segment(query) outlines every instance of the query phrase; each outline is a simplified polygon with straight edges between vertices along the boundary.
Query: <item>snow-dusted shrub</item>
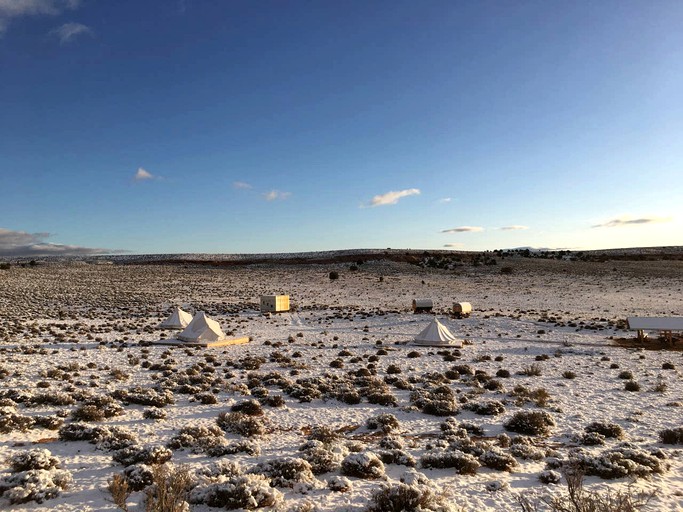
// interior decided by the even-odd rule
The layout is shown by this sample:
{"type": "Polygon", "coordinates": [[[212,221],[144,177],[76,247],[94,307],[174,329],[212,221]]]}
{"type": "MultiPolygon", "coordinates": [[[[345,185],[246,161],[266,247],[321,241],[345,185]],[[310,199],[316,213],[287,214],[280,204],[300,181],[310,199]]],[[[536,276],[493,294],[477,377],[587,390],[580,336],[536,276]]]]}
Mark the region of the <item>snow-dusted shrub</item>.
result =
{"type": "Polygon", "coordinates": [[[29,396],[25,402],[27,406],[47,405],[60,406],[73,405],[76,401],[72,394],[65,392],[55,391],[57,392],[49,392],[37,393],[34,395],[29,396]]]}
{"type": "Polygon", "coordinates": [[[660,431],[659,434],[660,439],[663,444],[683,444],[683,427],[677,427],[679,428],[665,429],[660,431]]]}
{"type": "Polygon", "coordinates": [[[461,425],[455,418],[450,417],[445,421],[440,424],[440,428],[443,433],[439,436],[444,439],[455,438],[468,438],[468,431],[464,428],[461,425]]]}
{"type": "Polygon", "coordinates": [[[485,431],[481,426],[469,421],[460,421],[460,427],[466,430],[469,435],[480,436],[485,436],[485,431]]]}
{"type": "Polygon", "coordinates": [[[308,439],[311,440],[319,441],[326,444],[334,443],[343,437],[336,431],[330,427],[325,425],[317,425],[312,427],[309,436],[308,434],[308,439]]]}
{"type": "Polygon", "coordinates": [[[504,432],[500,434],[499,434],[496,439],[497,439],[499,446],[500,446],[504,448],[510,447],[510,446],[512,442],[511,438],[505,433],[504,432]]]}
{"type": "Polygon", "coordinates": [[[385,473],[384,465],[379,457],[375,454],[371,452],[365,452],[361,453],[353,453],[345,457],[341,464],[341,475],[370,479],[377,479],[383,477],[385,473]]]}
{"type": "Polygon", "coordinates": [[[253,456],[257,456],[261,454],[261,444],[254,440],[248,439],[237,441],[229,442],[225,439],[221,437],[208,437],[200,440],[197,446],[197,451],[204,451],[209,457],[220,457],[240,453],[246,453],[253,456]]]}
{"type": "Polygon", "coordinates": [[[348,449],[342,445],[337,443],[326,443],[316,440],[309,440],[299,448],[301,458],[305,460],[310,464],[312,472],[317,475],[338,470],[344,457],[349,453],[348,449]]]}
{"type": "Polygon", "coordinates": [[[35,427],[45,428],[49,430],[57,430],[64,424],[64,420],[56,416],[46,415],[44,416],[34,416],[35,427]]]}
{"type": "Polygon", "coordinates": [[[282,493],[270,485],[270,479],[263,475],[253,474],[247,474],[234,477],[221,477],[215,482],[197,486],[190,492],[189,501],[196,504],[203,503],[211,507],[219,507],[229,510],[240,509],[253,510],[258,508],[275,506],[283,501],[282,493]]]}
{"type": "Polygon", "coordinates": [[[361,395],[357,391],[344,389],[334,394],[334,398],[341,402],[349,405],[353,405],[361,403],[362,399],[361,395]]]}
{"type": "Polygon", "coordinates": [[[605,422],[594,422],[585,427],[585,432],[590,433],[596,433],[600,434],[606,438],[621,439],[625,438],[625,433],[621,426],[615,423],[605,422]]]}
{"type": "Polygon", "coordinates": [[[319,483],[312,471],[311,465],[307,461],[300,458],[288,457],[283,457],[261,462],[248,471],[251,473],[263,474],[271,479],[271,486],[278,487],[289,487],[310,488],[319,483]]]}
{"type": "Polygon", "coordinates": [[[436,469],[451,468],[455,469],[458,474],[474,475],[481,465],[474,456],[459,450],[442,450],[424,454],[420,461],[421,467],[429,469],[433,468],[436,469]]]}
{"type": "Polygon", "coordinates": [[[501,471],[505,471],[510,472],[518,465],[517,462],[513,456],[504,452],[498,448],[493,447],[482,454],[478,459],[487,467],[501,471]]]}
{"type": "Polygon", "coordinates": [[[225,431],[249,437],[264,435],[266,431],[264,420],[258,417],[250,416],[241,412],[232,412],[228,413],[221,413],[216,420],[219,427],[225,431]]]}
{"type": "Polygon", "coordinates": [[[5,434],[17,431],[25,432],[34,426],[35,421],[32,417],[17,414],[5,408],[0,413],[0,433],[5,434]]]}
{"type": "Polygon", "coordinates": [[[624,390],[632,392],[637,392],[641,390],[641,386],[640,385],[637,381],[629,380],[627,381],[626,381],[624,386],[624,390]]]}
{"type": "Polygon", "coordinates": [[[199,402],[204,405],[210,405],[218,403],[217,397],[211,392],[204,392],[195,394],[195,399],[199,402]]]}
{"type": "Polygon", "coordinates": [[[510,448],[510,454],[518,458],[525,460],[530,460],[539,461],[544,459],[546,455],[544,450],[536,447],[530,444],[513,444],[510,448]]]}
{"type": "Polygon", "coordinates": [[[587,432],[582,435],[578,438],[578,442],[583,445],[588,446],[598,446],[605,445],[605,441],[606,437],[598,432],[587,432]]]}
{"type": "Polygon", "coordinates": [[[491,379],[487,381],[486,381],[483,386],[485,390],[491,391],[495,391],[504,392],[505,390],[503,383],[500,381],[495,379],[491,379]]]}
{"type": "Polygon", "coordinates": [[[8,457],[7,462],[13,472],[18,472],[31,470],[46,469],[44,470],[55,468],[59,466],[59,460],[55,457],[53,457],[50,450],[37,448],[34,449],[14,454],[8,457]]]}
{"type": "Polygon", "coordinates": [[[283,396],[279,395],[272,395],[259,398],[260,402],[264,405],[271,407],[283,407],[285,404],[285,400],[283,396]]]}
{"type": "Polygon", "coordinates": [[[73,420],[78,421],[101,421],[105,419],[105,415],[103,410],[94,405],[82,405],[76,409],[72,412],[72,416],[73,420]]]}
{"type": "Polygon", "coordinates": [[[160,446],[146,447],[137,445],[133,445],[116,451],[112,455],[112,459],[116,462],[125,466],[129,466],[135,464],[145,464],[149,465],[158,464],[163,464],[172,458],[172,452],[170,449],[160,446]]]}
{"type": "Polygon", "coordinates": [[[175,403],[175,399],[171,390],[162,390],[158,391],[152,388],[145,388],[138,386],[125,390],[121,389],[113,392],[112,396],[122,402],[148,406],[163,407],[167,405],[175,403]]]}
{"type": "Polygon", "coordinates": [[[399,483],[391,484],[386,484],[372,494],[367,512],[393,512],[410,511],[433,512],[453,512],[457,510],[455,506],[443,494],[439,493],[426,476],[413,471],[405,474],[399,483]]]}
{"type": "Polygon", "coordinates": [[[135,464],[124,468],[123,475],[131,491],[140,491],[153,483],[153,472],[151,467],[145,464],[135,464]]]}
{"type": "Polygon", "coordinates": [[[558,471],[552,470],[543,470],[538,476],[539,481],[544,484],[556,484],[560,482],[562,477],[558,471]]]}
{"type": "Polygon", "coordinates": [[[106,427],[102,426],[92,427],[88,425],[80,423],[72,423],[62,426],[59,430],[59,439],[63,441],[87,441],[93,444],[97,444],[98,449],[107,450],[115,450],[127,447],[137,443],[137,439],[135,435],[125,429],[118,427],[106,427]]]}
{"type": "Polygon", "coordinates": [[[348,478],[338,475],[330,477],[327,481],[327,486],[331,491],[338,492],[349,492],[352,488],[352,482],[348,478]]]}
{"type": "Polygon", "coordinates": [[[166,418],[167,414],[165,410],[161,408],[157,407],[151,407],[143,410],[143,418],[148,419],[160,420],[166,418]]]}
{"type": "Polygon", "coordinates": [[[264,413],[261,404],[258,400],[251,399],[239,402],[231,407],[231,411],[235,412],[239,412],[251,416],[262,416],[264,413]]]}
{"type": "Polygon", "coordinates": [[[664,459],[660,458],[663,454],[649,452],[628,443],[624,443],[616,448],[594,456],[580,451],[574,454],[574,462],[589,476],[598,476],[605,479],[614,479],[628,477],[645,477],[654,473],[660,474],[668,469],[668,465],[664,459]]]}
{"type": "Polygon", "coordinates": [[[406,466],[411,467],[416,467],[416,461],[414,457],[406,451],[399,449],[390,449],[388,450],[379,450],[377,453],[383,463],[388,464],[393,464],[406,466]]]}
{"type": "Polygon", "coordinates": [[[547,411],[519,411],[504,423],[504,426],[507,430],[527,435],[548,435],[556,424],[554,419],[547,411]]]}
{"type": "Polygon", "coordinates": [[[380,430],[385,433],[388,433],[399,428],[400,424],[399,420],[393,414],[389,413],[384,413],[371,417],[367,419],[366,424],[367,428],[374,430],[380,430]]]}
{"type": "Polygon", "coordinates": [[[507,482],[503,482],[496,480],[494,480],[486,483],[485,488],[488,492],[496,492],[509,489],[509,485],[507,482]]]}
{"type": "Polygon", "coordinates": [[[618,374],[618,378],[621,379],[628,380],[632,380],[633,378],[633,374],[631,371],[625,370],[623,371],[622,371],[618,374]]]}
{"type": "Polygon", "coordinates": [[[465,365],[456,365],[452,367],[452,370],[460,374],[461,375],[467,375],[471,376],[475,374],[475,372],[469,365],[463,364],[465,365]]]}
{"type": "Polygon", "coordinates": [[[181,428],[171,439],[167,444],[167,447],[175,450],[183,448],[195,448],[199,446],[204,439],[211,438],[222,438],[224,434],[222,430],[218,426],[210,425],[206,426],[200,425],[188,425],[181,428]]]}
{"type": "Polygon", "coordinates": [[[32,501],[42,503],[46,500],[54,498],[58,496],[62,490],[67,488],[72,482],[72,478],[71,473],[65,470],[53,469],[36,469],[14,473],[0,479],[0,496],[9,500],[11,504],[26,503],[32,501]]]}
{"type": "Polygon", "coordinates": [[[396,407],[398,404],[396,397],[392,394],[388,392],[374,392],[367,395],[368,402],[372,404],[387,406],[392,406],[396,407]]]}
{"type": "Polygon", "coordinates": [[[505,407],[503,403],[495,400],[483,402],[474,402],[470,403],[465,407],[468,409],[479,415],[487,415],[491,416],[503,414],[505,411],[505,407]]]}
{"type": "Polygon", "coordinates": [[[225,459],[221,459],[208,466],[203,466],[197,471],[197,475],[211,479],[215,479],[221,476],[231,478],[243,474],[243,469],[239,463],[225,459]]]}
{"type": "Polygon", "coordinates": [[[405,445],[403,441],[399,436],[391,435],[387,435],[380,440],[379,444],[379,448],[391,450],[398,449],[404,449],[405,445]]]}

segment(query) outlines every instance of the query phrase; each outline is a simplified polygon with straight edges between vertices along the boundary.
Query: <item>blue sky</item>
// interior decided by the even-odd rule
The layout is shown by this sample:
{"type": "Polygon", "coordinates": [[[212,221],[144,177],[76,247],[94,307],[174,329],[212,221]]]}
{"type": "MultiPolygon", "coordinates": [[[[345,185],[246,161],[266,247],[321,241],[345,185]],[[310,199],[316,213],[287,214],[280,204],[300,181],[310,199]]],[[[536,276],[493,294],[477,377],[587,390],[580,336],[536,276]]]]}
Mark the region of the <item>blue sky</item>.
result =
{"type": "Polygon", "coordinates": [[[0,204],[0,254],[87,253],[101,249],[148,253],[201,252],[286,252],[351,248],[497,249],[523,246],[582,249],[683,244],[683,3],[679,1],[524,2],[386,1],[307,2],[124,0],[0,0],[0,174],[3,192],[0,204]]]}

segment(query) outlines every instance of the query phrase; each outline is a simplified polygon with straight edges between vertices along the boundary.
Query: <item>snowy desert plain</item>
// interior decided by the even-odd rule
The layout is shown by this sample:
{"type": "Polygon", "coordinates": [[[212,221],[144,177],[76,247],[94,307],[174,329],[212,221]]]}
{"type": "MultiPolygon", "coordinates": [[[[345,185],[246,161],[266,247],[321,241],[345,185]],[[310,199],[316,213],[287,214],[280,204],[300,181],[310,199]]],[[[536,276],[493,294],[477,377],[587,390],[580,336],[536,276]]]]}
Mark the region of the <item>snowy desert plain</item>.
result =
{"type": "Polygon", "coordinates": [[[571,483],[584,478],[580,496],[587,501],[622,500],[622,508],[594,508],[589,510],[636,510],[624,501],[647,501],[642,510],[683,511],[683,340],[667,348],[653,336],[644,348],[617,341],[635,334],[624,329],[627,316],[683,316],[683,259],[650,257],[619,259],[607,254],[593,261],[489,255],[497,264],[474,264],[469,256],[418,255],[405,262],[361,252],[341,254],[339,261],[231,260],[225,265],[212,264],[211,257],[185,257],[181,263],[162,258],[113,257],[83,261],[47,261],[0,271],[0,510],[108,511],[254,509],[303,511],[490,511],[557,510],[571,483]],[[230,336],[250,336],[249,344],[212,348],[165,346],[151,343],[174,335],[156,327],[175,305],[191,312],[204,311],[230,336]],[[461,349],[406,345],[435,315],[465,344],[461,349]],[[258,309],[261,294],[289,294],[294,308],[291,312],[263,316],[258,309]],[[473,316],[462,320],[448,316],[454,301],[472,302],[473,316]],[[421,297],[434,299],[432,314],[412,314],[411,301],[421,297]]]}

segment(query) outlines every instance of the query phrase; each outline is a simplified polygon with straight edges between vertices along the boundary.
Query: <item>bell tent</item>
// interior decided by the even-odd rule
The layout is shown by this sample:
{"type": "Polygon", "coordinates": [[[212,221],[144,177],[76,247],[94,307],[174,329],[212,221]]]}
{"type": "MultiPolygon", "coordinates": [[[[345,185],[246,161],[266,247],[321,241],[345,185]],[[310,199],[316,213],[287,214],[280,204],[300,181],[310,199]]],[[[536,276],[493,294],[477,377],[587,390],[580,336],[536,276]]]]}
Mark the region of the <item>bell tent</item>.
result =
{"type": "Polygon", "coordinates": [[[227,337],[222,330],[218,322],[206,316],[205,312],[197,312],[191,322],[177,337],[178,340],[196,343],[210,343],[223,340],[227,337]]]}
{"type": "Polygon", "coordinates": [[[159,326],[159,328],[164,329],[174,329],[181,330],[187,327],[191,323],[192,319],[192,315],[184,311],[178,307],[175,307],[172,312],[170,316],[163,321],[159,326]]]}
{"type": "Polygon", "coordinates": [[[412,342],[413,345],[432,346],[446,346],[460,348],[463,346],[462,340],[457,339],[448,329],[447,327],[440,323],[438,319],[434,317],[434,320],[422,331],[418,334],[412,342]]]}

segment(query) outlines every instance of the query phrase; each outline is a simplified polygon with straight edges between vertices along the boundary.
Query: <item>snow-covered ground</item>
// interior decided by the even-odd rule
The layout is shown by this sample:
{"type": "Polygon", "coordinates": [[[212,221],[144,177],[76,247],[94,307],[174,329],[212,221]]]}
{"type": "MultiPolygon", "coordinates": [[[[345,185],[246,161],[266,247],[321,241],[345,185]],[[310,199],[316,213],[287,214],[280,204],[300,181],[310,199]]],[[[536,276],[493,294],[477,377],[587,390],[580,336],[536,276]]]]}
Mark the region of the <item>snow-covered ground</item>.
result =
{"type": "MultiPolygon", "coordinates": [[[[638,479],[586,477],[587,488],[655,492],[647,510],[683,510],[683,462],[679,446],[660,444],[660,430],[683,427],[683,359],[680,351],[626,349],[614,345],[611,338],[633,335],[617,328],[628,315],[683,315],[683,265],[679,262],[618,262],[592,263],[519,259],[502,262],[513,270],[503,275],[499,267],[459,267],[455,272],[429,271],[404,264],[372,261],[351,272],[344,265],[257,266],[216,269],[188,266],[43,266],[0,272],[0,393],[2,414],[76,423],[72,415],[89,403],[118,414],[84,424],[121,428],[133,434],[136,447],[171,447],[171,463],[186,466],[197,475],[221,459],[240,463],[242,473],[267,472],[260,463],[292,457],[313,458],[311,449],[299,450],[319,427],[331,427],[340,437],[324,445],[332,469],[279,489],[282,508],[314,504],[318,510],[364,510],[381,484],[396,483],[412,464],[451,505],[464,510],[520,510],[516,497],[523,492],[535,497],[564,492],[565,484],[542,484],[538,477],[557,460],[629,451],[644,460],[658,459],[657,471],[638,479]],[[214,349],[190,349],[145,344],[170,334],[155,328],[172,304],[206,312],[220,322],[225,332],[253,338],[250,344],[214,349]],[[284,397],[284,407],[263,405],[264,416],[254,416],[265,432],[252,438],[222,430],[217,442],[182,448],[171,441],[183,427],[217,425],[217,418],[237,404],[267,395],[284,397]],[[433,298],[439,318],[458,336],[470,342],[459,351],[405,345],[432,317],[410,313],[411,300],[417,297],[433,298]],[[504,432],[513,439],[521,435],[503,427],[519,411],[547,412],[555,423],[547,435],[530,435],[528,449],[508,447],[504,432]],[[339,461],[356,451],[384,456],[384,470],[379,479],[350,477],[339,461]],[[453,468],[427,468],[435,454],[453,453],[456,448],[467,451],[482,465],[474,475],[460,474],[453,468]],[[433,393],[445,394],[457,422],[469,429],[465,444],[461,433],[445,434],[441,426],[449,417],[432,415],[424,403],[436,399],[433,393]],[[164,406],[163,419],[145,419],[151,406],[135,404],[136,387],[168,392],[175,402],[164,406]],[[259,294],[289,293],[297,311],[266,317],[256,312],[259,294]],[[625,437],[602,439],[603,445],[586,444],[586,427],[595,422],[620,425],[625,437]],[[475,310],[471,318],[459,320],[446,316],[453,301],[470,301],[475,310]],[[398,421],[388,437],[366,423],[381,414],[392,414],[398,421]],[[487,467],[484,462],[499,454],[516,454],[508,472],[487,467]],[[238,454],[211,456],[206,446],[221,447],[250,439],[238,454]],[[326,483],[345,473],[352,484],[347,492],[332,491],[326,483]],[[486,404],[496,409],[497,415],[479,415],[486,404]],[[353,393],[359,393],[360,404],[343,403],[353,393]],[[625,391],[625,382],[638,382],[639,391],[625,391]],[[391,444],[403,447],[391,463],[391,444]],[[332,269],[341,273],[336,282],[327,278],[332,269]],[[469,376],[464,364],[480,374],[469,376]]],[[[54,499],[11,505],[6,496],[0,499],[0,508],[10,510],[118,510],[106,488],[113,475],[124,472],[121,453],[85,441],[60,441],[58,431],[36,426],[0,434],[0,461],[35,448],[48,449],[74,481],[54,499]]],[[[141,490],[129,496],[129,510],[144,510],[141,490]]],[[[214,510],[206,504],[191,504],[192,510],[214,510]]],[[[11,475],[8,463],[2,476],[11,475]]]]}

